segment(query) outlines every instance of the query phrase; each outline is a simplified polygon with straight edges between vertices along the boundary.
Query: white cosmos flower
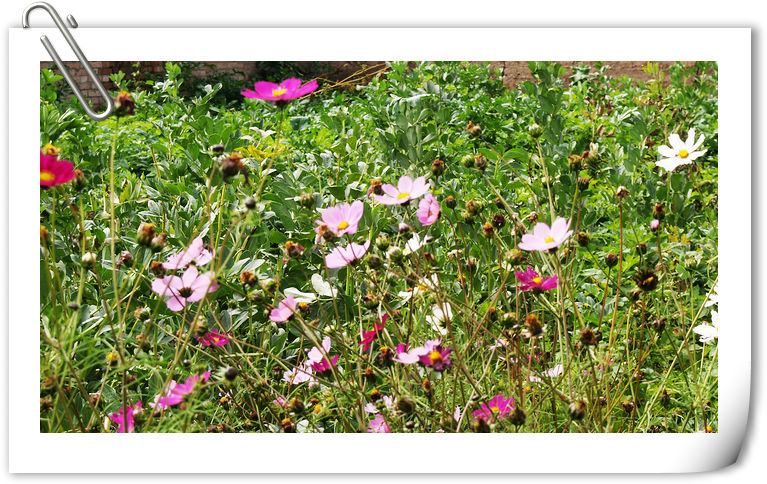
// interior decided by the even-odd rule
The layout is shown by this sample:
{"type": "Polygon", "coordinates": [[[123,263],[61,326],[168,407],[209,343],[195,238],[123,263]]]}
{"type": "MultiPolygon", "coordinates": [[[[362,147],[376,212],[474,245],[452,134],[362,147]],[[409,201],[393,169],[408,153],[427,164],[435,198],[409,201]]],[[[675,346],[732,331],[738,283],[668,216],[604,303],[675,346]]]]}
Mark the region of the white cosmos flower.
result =
{"type": "Polygon", "coordinates": [[[718,291],[718,281],[717,284],[714,286],[713,290],[704,306],[707,307],[718,305],[719,300],[718,291]]]}
{"type": "Polygon", "coordinates": [[[293,296],[296,302],[302,303],[310,303],[316,300],[316,295],[313,293],[309,293],[303,292],[293,287],[284,289],[284,294],[287,296],[293,296]]]}
{"type": "Polygon", "coordinates": [[[432,308],[432,314],[426,316],[426,320],[432,327],[435,331],[444,336],[448,333],[445,323],[449,322],[453,316],[451,307],[448,303],[444,303],[440,306],[435,304],[432,308]]]}
{"type": "Polygon", "coordinates": [[[427,236],[422,240],[418,234],[414,233],[413,235],[406,244],[406,245],[402,252],[404,256],[416,252],[424,246],[432,241],[434,237],[427,236]]]}
{"type": "Polygon", "coordinates": [[[405,291],[400,291],[398,295],[402,300],[403,302],[407,302],[411,298],[421,293],[436,289],[438,281],[437,274],[432,274],[431,279],[421,278],[416,285],[412,288],[405,291]]]}
{"type": "MultiPolygon", "coordinates": [[[[558,364],[550,369],[545,371],[543,374],[550,378],[555,378],[563,373],[563,364],[558,364]]],[[[531,375],[528,379],[532,382],[542,382],[542,379],[536,376],[531,375]]]]}
{"type": "Polygon", "coordinates": [[[320,274],[314,274],[311,278],[311,283],[314,289],[319,296],[335,297],[338,293],[337,289],[333,288],[330,283],[325,281],[320,274]]]}
{"type": "Polygon", "coordinates": [[[694,160],[704,154],[707,150],[696,151],[702,144],[705,138],[703,134],[696,142],[695,137],[695,129],[691,128],[688,132],[687,140],[683,142],[677,133],[674,133],[669,136],[670,147],[663,145],[658,147],[658,152],[663,158],[655,163],[656,165],[669,171],[672,171],[679,166],[689,164],[694,160]]]}
{"type": "Polygon", "coordinates": [[[718,340],[718,311],[712,311],[711,313],[712,325],[703,324],[703,325],[696,326],[693,330],[695,333],[701,336],[700,341],[705,344],[718,340]]]}

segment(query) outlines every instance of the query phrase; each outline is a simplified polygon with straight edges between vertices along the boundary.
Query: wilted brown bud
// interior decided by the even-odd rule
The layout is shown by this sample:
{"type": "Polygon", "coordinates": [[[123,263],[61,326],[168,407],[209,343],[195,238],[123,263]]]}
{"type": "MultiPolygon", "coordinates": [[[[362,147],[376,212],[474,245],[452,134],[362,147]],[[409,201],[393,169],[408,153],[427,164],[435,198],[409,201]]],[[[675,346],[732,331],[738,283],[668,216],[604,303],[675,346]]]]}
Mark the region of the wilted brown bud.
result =
{"type": "Polygon", "coordinates": [[[637,285],[641,290],[646,292],[652,290],[656,288],[658,283],[658,279],[654,271],[647,269],[640,269],[635,276],[634,279],[637,285]]]}
{"type": "Polygon", "coordinates": [[[381,180],[379,179],[375,179],[371,181],[370,187],[368,192],[369,194],[382,195],[384,194],[382,187],[383,185],[381,180]]]}
{"type": "Polygon", "coordinates": [[[151,247],[153,238],[155,237],[155,226],[151,223],[142,223],[139,228],[137,234],[137,240],[138,244],[147,247],[151,247]]]}
{"type": "Polygon", "coordinates": [[[124,90],[119,92],[117,97],[113,98],[114,106],[114,113],[117,117],[121,117],[129,115],[134,115],[135,103],[132,98],[131,94],[124,90]]]}
{"type": "Polygon", "coordinates": [[[377,389],[373,389],[370,394],[370,400],[374,403],[382,399],[383,397],[382,393],[377,389]]]}
{"type": "Polygon", "coordinates": [[[86,180],[85,175],[83,171],[75,168],[74,172],[74,176],[72,180],[73,187],[77,190],[80,190],[86,186],[86,180]]]}
{"type": "Polygon", "coordinates": [[[257,276],[249,271],[243,271],[240,275],[240,281],[244,286],[254,287],[258,281],[257,276]]]}
{"type": "Polygon", "coordinates": [[[220,169],[225,180],[242,172],[247,182],[248,176],[247,168],[243,160],[243,155],[237,152],[233,152],[227,157],[220,161],[220,169]]]}
{"type": "Polygon", "coordinates": [[[296,427],[292,420],[289,418],[285,418],[281,421],[280,426],[285,433],[295,433],[296,429],[296,427]]]}
{"type": "Polygon", "coordinates": [[[498,229],[502,228],[505,225],[506,221],[504,215],[500,213],[494,214],[491,221],[494,227],[498,229]]]}
{"type": "Polygon", "coordinates": [[[367,368],[363,371],[362,375],[363,379],[365,379],[368,383],[372,383],[371,384],[375,382],[377,378],[375,372],[372,368],[367,368]]]}
{"type": "Polygon", "coordinates": [[[487,166],[487,161],[486,157],[481,154],[476,154],[475,157],[474,163],[476,168],[481,171],[485,170],[487,166]]]}
{"type": "Polygon", "coordinates": [[[568,156],[568,164],[571,170],[576,172],[580,170],[582,166],[583,159],[582,156],[575,154],[568,156]]]}
{"type": "Polygon", "coordinates": [[[494,237],[494,228],[492,224],[488,222],[487,222],[482,227],[484,236],[489,239],[494,237]]]}
{"type": "Polygon", "coordinates": [[[466,131],[472,136],[477,137],[481,135],[482,134],[482,130],[479,124],[474,124],[473,122],[469,122],[466,128],[466,131]]]}
{"type": "Polygon", "coordinates": [[[56,147],[49,143],[42,148],[43,155],[53,157],[57,159],[61,151],[61,149],[56,147]]]}
{"type": "Polygon", "coordinates": [[[335,240],[336,236],[330,229],[326,224],[323,224],[318,227],[318,235],[324,240],[329,242],[335,240]]]}
{"type": "Polygon", "coordinates": [[[664,317],[662,318],[658,318],[654,319],[651,323],[651,327],[658,333],[662,332],[666,325],[667,321],[668,320],[664,317]]]}
{"type": "Polygon", "coordinates": [[[406,414],[412,413],[415,409],[415,402],[411,397],[407,395],[403,395],[396,401],[395,408],[399,411],[406,414]]]}
{"type": "Polygon", "coordinates": [[[140,333],[135,337],[136,344],[140,349],[144,350],[149,347],[149,341],[147,337],[144,333],[140,333]]]}
{"type": "Polygon", "coordinates": [[[490,427],[486,420],[480,418],[475,420],[471,422],[470,427],[471,431],[477,433],[490,433],[490,427]]]}
{"type": "Polygon", "coordinates": [[[587,232],[581,231],[576,234],[576,238],[578,245],[582,247],[586,247],[589,245],[590,239],[589,235],[587,232]]]}
{"type": "Polygon", "coordinates": [[[620,199],[622,200],[626,198],[630,193],[628,189],[626,188],[627,187],[620,185],[616,192],[616,196],[620,199]]]}
{"type": "Polygon", "coordinates": [[[663,220],[665,216],[665,211],[664,204],[662,203],[658,203],[654,205],[653,210],[653,215],[655,219],[659,220],[663,220]]]}
{"type": "Polygon", "coordinates": [[[518,426],[524,425],[526,418],[526,413],[519,408],[515,408],[509,415],[508,418],[511,423],[518,426]]]}
{"type": "Polygon", "coordinates": [[[379,349],[379,353],[376,358],[376,362],[378,365],[386,367],[391,365],[394,356],[394,352],[387,346],[383,346],[379,349]]]}
{"type": "Polygon", "coordinates": [[[621,403],[623,410],[627,413],[631,413],[634,409],[634,404],[631,400],[627,400],[621,403]]]}
{"type": "Polygon", "coordinates": [[[481,208],[481,205],[477,202],[473,200],[469,200],[471,201],[466,202],[465,207],[466,211],[472,215],[476,215],[480,212],[481,208]]]}
{"type": "Polygon", "coordinates": [[[587,328],[581,330],[580,339],[581,344],[585,346],[592,345],[597,345],[597,339],[593,331],[587,328]]]}
{"type": "Polygon", "coordinates": [[[41,224],[40,227],[40,239],[41,243],[43,246],[47,246],[49,239],[49,233],[47,229],[41,224]]]}
{"type": "Polygon", "coordinates": [[[529,338],[537,336],[543,333],[543,329],[541,323],[537,316],[534,314],[529,314],[524,318],[524,323],[526,328],[525,335],[529,338]]]}
{"type": "Polygon", "coordinates": [[[445,162],[440,159],[435,159],[432,164],[431,169],[432,174],[436,177],[440,176],[444,173],[445,169],[445,162]]]}
{"type": "Polygon", "coordinates": [[[292,258],[296,258],[301,256],[305,250],[304,247],[297,243],[289,240],[290,241],[286,242],[285,250],[287,257],[292,258]]]}
{"type": "Polygon", "coordinates": [[[156,277],[160,278],[164,276],[166,272],[165,268],[163,266],[162,262],[156,261],[152,261],[150,264],[150,270],[155,276],[156,277]]]}

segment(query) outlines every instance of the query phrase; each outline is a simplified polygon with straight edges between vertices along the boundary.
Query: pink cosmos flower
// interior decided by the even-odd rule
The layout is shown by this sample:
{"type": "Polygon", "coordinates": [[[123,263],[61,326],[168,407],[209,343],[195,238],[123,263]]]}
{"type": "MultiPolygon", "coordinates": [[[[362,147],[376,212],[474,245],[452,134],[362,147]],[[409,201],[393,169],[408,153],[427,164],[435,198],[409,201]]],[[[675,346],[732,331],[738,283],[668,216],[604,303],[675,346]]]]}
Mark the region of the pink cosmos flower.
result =
{"type": "Polygon", "coordinates": [[[519,244],[520,249],[528,251],[546,251],[557,247],[567,240],[567,239],[574,231],[568,230],[570,226],[570,221],[558,216],[550,227],[544,223],[536,223],[532,234],[523,234],[522,240],[519,244]]]}
{"type": "Polygon", "coordinates": [[[542,277],[528,265],[526,272],[517,271],[515,274],[517,279],[520,283],[520,290],[523,291],[534,290],[540,291],[553,289],[557,287],[557,277],[556,275],[546,278],[542,277]]]}
{"type": "Polygon", "coordinates": [[[310,361],[305,361],[305,362],[291,370],[284,371],[282,380],[293,385],[297,385],[305,382],[309,382],[309,388],[318,384],[313,375],[313,372],[310,361]]]}
{"type": "Polygon", "coordinates": [[[243,89],[240,93],[247,98],[252,98],[276,102],[281,101],[289,101],[303,96],[312,92],[317,89],[318,85],[316,80],[309,81],[302,86],[300,79],[294,78],[288,78],[278,85],[274,83],[263,81],[256,82],[254,86],[255,90],[243,89]]]}
{"type": "MultiPolygon", "coordinates": [[[[384,406],[387,410],[393,410],[396,400],[392,397],[387,395],[383,395],[382,399],[384,406]]],[[[364,406],[364,410],[369,413],[374,413],[374,414],[378,413],[378,409],[376,407],[373,403],[369,403],[364,406]]]]}
{"type": "Polygon", "coordinates": [[[180,384],[172,380],[164,391],[155,396],[154,402],[148,405],[156,410],[161,410],[170,406],[176,405],[182,402],[185,396],[193,392],[197,383],[201,380],[207,382],[211,373],[209,371],[199,375],[194,375],[188,378],[185,383],[180,384]]]}
{"type": "Polygon", "coordinates": [[[508,400],[502,395],[498,394],[486,403],[482,403],[479,409],[473,412],[472,415],[476,418],[491,422],[493,422],[497,419],[502,419],[516,407],[513,406],[514,400],[511,396],[508,400]]]}
{"type": "MultiPolygon", "coordinates": [[[[357,232],[358,224],[363,215],[364,205],[362,201],[357,200],[350,204],[344,203],[325,209],[322,213],[322,220],[315,220],[319,226],[325,225],[337,236],[341,236],[345,234],[353,234],[357,232]]],[[[315,227],[315,232],[319,233],[319,227],[315,227]]]]}
{"type": "Polygon", "coordinates": [[[427,193],[419,204],[416,214],[419,220],[424,226],[428,226],[437,221],[440,215],[440,208],[439,203],[436,198],[431,193],[427,193]]]}
{"type": "Polygon", "coordinates": [[[429,184],[425,182],[425,177],[422,176],[412,180],[409,176],[405,175],[399,179],[397,188],[390,184],[385,184],[381,187],[385,195],[374,195],[374,199],[380,203],[386,205],[400,205],[408,203],[411,200],[419,198],[428,192],[430,188],[429,184]]]}
{"type": "Polygon", "coordinates": [[[176,312],[180,311],[185,307],[187,303],[199,301],[208,293],[216,291],[219,287],[216,281],[214,272],[208,272],[203,274],[199,274],[198,269],[194,266],[189,266],[181,277],[173,275],[166,276],[161,279],[155,279],[152,283],[152,291],[161,296],[170,296],[166,301],[167,307],[172,311],[176,312]]]}
{"type": "Polygon", "coordinates": [[[361,340],[359,344],[363,346],[363,351],[366,352],[369,350],[371,344],[375,339],[378,333],[384,329],[384,326],[388,318],[388,313],[385,313],[381,319],[379,324],[378,322],[374,323],[373,330],[371,331],[363,332],[361,335],[361,340]]]}
{"type": "Polygon", "coordinates": [[[278,406],[282,408],[286,408],[288,404],[288,401],[283,397],[278,395],[277,399],[273,400],[273,403],[278,406]]]}
{"type": "Polygon", "coordinates": [[[118,412],[112,413],[107,417],[118,425],[117,433],[132,433],[134,429],[134,415],[135,415],[141,412],[142,402],[140,400],[134,404],[127,407],[127,419],[125,416],[125,409],[121,408],[118,412]]]}
{"type": "Polygon", "coordinates": [[[71,181],[75,175],[73,164],[69,161],[65,160],[58,160],[56,156],[49,156],[40,151],[40,186],[45,187],[56,186],[71,181]]]}
{"type": "Polygon", "coordinates": [[[289,296],[283,300],[279,303],[277,308],[272,309],[269,316],[270,320],[274,322],[284,322],[291,318],[295,311],[297,306],[297,302],[293,296],[289,296]]]}
{"type": "Polygon", "coordinates": [[[423,365],[432,367],[436,371],[440,371],[450,368],[452,362],[449,356],[453,349],[449,347],[442,348],[440,339],[426,341],[424,345],[425,353],[420,355],[420,361],[423,365]]]}
{"type": "Polygon", "coordinates": [[[426,350],[424,347],[418,347],[408,350],[408,346],[404,343],[400,343],[396,348],[396,354],[392,360],[403,364],[413,364],[419,362],[422,354],[425,354],[426,350]]]}
{"type": "Polygon", "coordinates": [[[163,268],[167,270],[173,270],[182,269],[191,263],[199,267],[206,264],[212,260],[214,253],[203,248],[203,239],[197,236],[187,248],[169,257],[167,261],[162,264],[163,268]]]}
{"type": "Polygon", "coordinates": [[[382,414],[376,414],[375,418],[370,420],[368,424],[368,433],[391,433],[391,428],[385,420],[382,414]]]}
{"type": "Polygon", "coordinates": [[[326,265],[329,269],[333,269],[345,267],[350,263],[363,257],[369,248],[370,241],[366,241],[362,245],[354,243],[350,243],[347,247],[337,247],[325,257],[326,265]]]}
{"type": "Polygon", "coordinates": [[[230,340],[228,334],[224,333],[220,333],[214,330],[208,332],[204,335],[194,337],[204,346],[223,346],[227,344],[230,340]]]}
{"type": "Polygon", "coordinates": [[[321,373],[329,370],[336,365],[340,355],[336,355],[329,359],[328,360],[331,343],[331,339],[328,335],[323,339],[321,348],[315,347],[307,351],[308,360],[311,367],[316,373],[321,373]]]}

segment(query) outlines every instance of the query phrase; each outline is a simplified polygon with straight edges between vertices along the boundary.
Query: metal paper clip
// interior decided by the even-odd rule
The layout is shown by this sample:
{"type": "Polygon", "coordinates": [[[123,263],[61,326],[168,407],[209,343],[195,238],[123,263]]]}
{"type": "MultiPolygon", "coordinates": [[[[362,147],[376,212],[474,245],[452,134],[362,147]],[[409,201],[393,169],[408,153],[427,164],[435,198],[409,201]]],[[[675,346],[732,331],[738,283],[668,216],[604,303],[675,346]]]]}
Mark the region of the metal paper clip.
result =
{"type": "MultiPolygon", "coordinates": [[[[41,8],[47,11],[85,69],[91,79],[95,84],[99,92],[106,103],[106,110],[101,113],[97,113],[90,108],[77,84],[68,71],[46,35],[41,36],[41,41],[60,71],[89,117],[97,121],[104,121],[113,113],[114,103],[108,92],[98,78],[87,59],[57,12],[51,5],[45,2],[37,2],[27,6],[22,15],[22,28],[29,28],[29,14],[33,9],[41,8]]],[[[78,25],[73,15],[68,15],[67,20],[70,26],[75,29],[78,25]]]]}

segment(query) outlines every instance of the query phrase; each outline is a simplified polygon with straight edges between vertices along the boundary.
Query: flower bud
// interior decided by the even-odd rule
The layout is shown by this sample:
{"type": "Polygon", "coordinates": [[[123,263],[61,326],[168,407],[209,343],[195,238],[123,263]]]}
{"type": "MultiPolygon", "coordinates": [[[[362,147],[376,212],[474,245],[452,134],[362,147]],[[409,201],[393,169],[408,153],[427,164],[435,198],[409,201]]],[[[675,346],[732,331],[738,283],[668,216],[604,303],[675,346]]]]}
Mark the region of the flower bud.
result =
{"type": "Polygon", "coordinates": [[[295,414],[299,414],[303,412],[305,408],[305,403],[296,397],[294,397],[287,403],[287,409],[295,414]]]}
{"type": "Polygon", "coordinates": [[[616,197],[617,197],[622,200],[626,198],[630,193],[628,189],[624,186],[620,185],[616,191],[616,197]]]}
{"type": "Polygon", "coordinates": [[[150,310],[146,307],[138,307],[134,312],[134,316],[137,320],[141,321],[145,321],[148,320],[151,315],[151,314],[150,310]]]}
{"type": "Polygon", "coordinates": [[[113,98],[114,108],[114,113],[117,117],[121,117],[129,115],[134,115],[135,103],[132,99],[131,94],[126,91],[119,91],[117,98],[113,98]]]}
{"type": "Polygon", "coordinates": [[[471,422],[470,427],[471,431],[477,433],[490,433],[490,427],[486,420],[480,418],[475,420],[471,422]]]}
{"type": "Polygon", "coordinates": [[[225,179],[229,178],[246,169],[243,160],[243,154],[235,152],[224,158],[220,162],[220,168],[224,178],[225,179]]]}
{"type": "Polygon", "coordinates": [[[502,228],[505,225],[506,221],[504,215],[500,213],[496,213],[498,214],[493,215],[491,221],[494,227],[498,229],[502,228]]]}
{"type": "Polygon", "coordinates": [[[651,231],[653,232],[657,232],[660,228],[660,221],[657,219],[655,219],[651,221],[649,226],[651,231]]]}
{"type": "Polygon", "coordinates": [[[653,216],[659,221],[664,219],[665,215],[665,211],[664,204],[662,203],[658,203],[654,205],[653,210],[653,216]]]}
{"type": "Polygon", "coordinates": [[[83,189],[86,185],[86,181],[85,176],[83,171],[75,168],[74,172],[74,176],[72,180],[73,187],[77,190],[83,189]]]}
{"type": "Polygon", "coordinates": [[[569,412],[572,420],[577,421],[582,420],[585,416],[587,407],[585,401],[579,399],[578,401],[571,403],[569,407],[569,412]]]}
{"type": "Polygon", "coordinates": [[[376,254],[370,253],[369,253],[366,259],[367,264],[370,269],[376,269],[380,268],[382,264],[382,260],[381,257],[376,254]]]}
{"type": "Polygon", "coordinates": [[[57,159],[61,151],[61,149],[56,147],[49,143],[48,143],[41,150],[45,156],[50,156],[57,159]]]}
{"type": "Polygon", "coordinates": [[[474,156],[470,155],[465,155],[461,160],[462,165],[467,168],[473,168],[475,159],[474,160],[474,156]]]}
{"type": "Polygon", "coordinates": [[[465,204],[466,211],[472,215],[476,215],[480,212],[481,208],[480,204],[474,200],[470,200],[465,204]]]}
{"type": "Polygon", "coordinates": [[[139,228],[137,234],[137,244],[147,247],[151,247],[153,238],[155,237],[155,226],[151,223],[142,223],[139,228]]]}
{"type": "Polygon", "coordinates": [[[432,164],[431,169],[432,174],[436,177],[440,176],[444,173],[445,169],[445,162],[439,159],[435,159],[432,164]]]}
{"type": "Polygon", "coordinates": [[[494,237],[494,228],[492,224],[488,222],[487,222],[482,226],[483,234],[486,238],[490,239],[494,237]]]}
{"type": "Polygon", "coordinates": [[[638,254],[643,255],[647,252],[647,245],[644,243],[638,243],[635,247],[638,254]]]}
{"type": "Polygon", "coordinates": [[[167,245],[167,233],[163,232],[153,238],[150,245],[153,252],[157,253],[163,250],[167,245]]]}
{"type": "Polygon", "coordinates": [[[511,423],[518,426],[524,425],[526,418],[526,414],[520,408],[516,408],[509,414],[508,418],[511,423]]]}
{"type": "Polygon", "coordinates": [[[394,407],[399,411],[406,414],[412,413],[415,409],[415,402],[410,396],[404,395],[398,399],[394,407]]]}
{"type": "Polygon", "coordinates": [[[301,207],[311,209],[315,204],[315,197],[313,193],[309,192],[305,192],[300,195],[299,199],[299,203],[301,207]]]}
{"type": "Polygon", "coordinates": [[[326,241],[331,242],[336,239],[336,236],[330,229],[326,224],[323,224],[318,226],[317,232],[320,238],[324,239],[326,241]]]}
{"type": "Polygon", "coordinates": [[[594,332],[590,328],[586,328],[581,331],[580,336],[580,341],[582,345],[586,346],[590,346],[597,345],[597,338],[594,332]]]}
{"type": "Polygon", "coordinates": [[[641,269],[637,271],[634,279],[637,285],[641,290],[646,292],[652,290],[656,288],[658,283],[658,279],[654,271],[650,269],[641,269]]]}
{"type": "Polygon", "coordinates": [[[534,314],[528,314],[525,318],[524,323],[526,328],[525,335],[529,338],[537,336],[543,333],[543,329],[541,323],[537,316],[534,314]]]}
{"type": "Polygon", "coordinates": [[[238,372],[237,368],[233,367],[228,367],[224,373],[224,377],[230,382],[235,380],[238,374],[238,372]]]}
{"type": "Polygon", "coordinates": [[[577,172],[581,169],[583,160],[582,156],[575,154],[568,156],[568,163],[569,167],[572,171],[577,172]]]}
{"type": "Polygon", "coordinates": [[[378,249],[382,251],[386,251],[390,246],[391,244],[391,240],[387,235],[383,234],[379,234],[375,241],[375,244],[378,249]]]}
{"type": "Polygon", "coordinates": [[[290,240],[286,242],[285,251],[287,257],[292,258],[296,258],[301,256],[304,252],[304,247],[297,243],[290,240]]]}
{"type": "Polygon", "coordinates": [[[407,224],[403,222],[400,222],[398,226],[398,230],[400,234],[412,232],[412,228],[407,224]]]}
{"type": "Polygon", "coordinates": [[[586,232],[581,231],[576,234],[576,238],[578,245],[582,247],[586,247],[589,245],[590,239],[589,234],[586,232]]]}
{"type": "Polygon", "coordinates": [[[476,137],[480,136],[482,133],[482,129],[479,124],[474,124],[473,122],[469,122],[466,128],[466,130],[471,136],[476,137]]]}
{"type": "Polygon", "coordinates": [[[527,260],[527,256],[524,251],[515,248],[510,250],[505,253],[505,261],[513,266],[521,265],[527,260]]]}
{"type": "Polygon", "coordinates": [[[474,162],[475,166],[478,170],[483,171],[487,168],[487,161],[486,157],[481,154],[476,154],[474,162]]]}
{"type": "Polygon", "coordinates": [[[198,317],[194,319],[190,325],[190,329],[194,334],[199,336],[204,334],[208,332],[209,327],[208,326],[207,318],[203,315],[199,315],[198,317]]]}
{"type": "Polygon", "coordinates": [[[150,270],[156,277],[160,278],[164,276],[166,272],[165,268],[164,268],[162,263],[158,261],[152,261],[150,264],[150,270]]]}
{"type": "Polygon", "coordinates": [[[224,145],[220,144],[215,144],[217,145],[213,145],[210,147],[210,151],[216,154],[219,154],[223,153],[225,148],[224,145]]]}
{"type": "Polygon", "coordinates": [[[380,179],[375,179],[371,181],[371,182],[368,194],[372,193],[376,195],[384,195],[384,193],[382,187],[383,185],[380,179]]]}
{"type": "Polygon", "coordinates": [[[82,265],[88,267],[94,266],[96,264],[97,258],[96,254],[92,252],[87,252],[82,255],[81,261],[82,265]]]}
{"type": "Polygon", "coordinates": [[[402,262],[404,256],[402,250],[398,247],[391,247],[387,252],[387,257],[394,263],[398,264],[402,262]]]}
{"type": "Polygon", "coordinates": [[[588,190],[591,180],[587,177],[580,177],[577,179],[577,183],[579,190],[584,191],[588,190]]]}
{"type": "Polygon", "coordinates": [[[614,254],[607,254],[605,257],[605,262],[608,267],[613,267],[618,264],[619,260],[619,259],[618,255],[614,254]]]}
{"type": "Polygon", "coordinates": [[[266,278],[259,281],[260,288],[267,292],[273,292],[276,288],[277,284],[275,280],[271,278],[266,278]]]}
{"type": "Polygon", "coordinates": [[[536,123],[529,127],[529,134],[534,138],[539,138],[543,133],[543,128],[539,125],[536,123]]]}
{"type": "Polygon", "coordinates": [[[128,268],[133,266],[134,259],[132,255],[129,251],[122,251],[118,260],[115,267],[120,268],[123,264],[128,268]]]}
{"type": "Polygon", "coordinates": [[[249,210],[254,210],[256,207],[256,200],[252,197],[247,197],[244,201],[244,203],[245,207],[249,210]]]}
{"type": "Polygon", "coordinates": [[[447,207],[454,210],[457,205],[456,199],[453,196],[449,196],[445,198],[444,202],[447,207]]]}

